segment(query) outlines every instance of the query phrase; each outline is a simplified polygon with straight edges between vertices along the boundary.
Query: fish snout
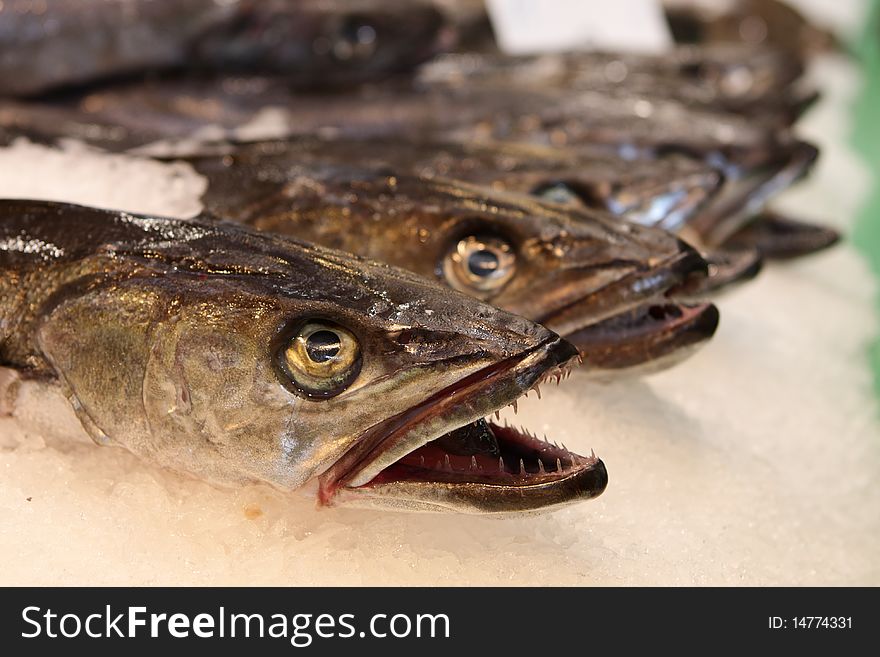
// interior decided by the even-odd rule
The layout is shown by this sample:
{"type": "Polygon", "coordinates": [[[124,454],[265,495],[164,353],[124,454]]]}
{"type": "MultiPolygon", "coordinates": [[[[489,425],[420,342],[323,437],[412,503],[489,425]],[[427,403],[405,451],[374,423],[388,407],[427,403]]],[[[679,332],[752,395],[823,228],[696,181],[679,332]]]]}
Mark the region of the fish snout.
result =
{"type": "Polygon", "coordinates": [[[671,280],[675,281],[667,292],[667,296],[685,296],[694,294],[702,289],[705,281],[710,276],[710,266],[706,259],[693,247],[682,239],[677,240],[679,252],[668,265],[671,280]]]}

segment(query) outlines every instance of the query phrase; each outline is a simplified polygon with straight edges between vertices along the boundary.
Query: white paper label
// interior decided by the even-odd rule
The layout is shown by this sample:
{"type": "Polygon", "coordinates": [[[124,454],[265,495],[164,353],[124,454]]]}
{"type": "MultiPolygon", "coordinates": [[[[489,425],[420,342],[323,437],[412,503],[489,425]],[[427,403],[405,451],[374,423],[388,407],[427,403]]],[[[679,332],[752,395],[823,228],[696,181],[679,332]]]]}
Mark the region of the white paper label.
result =
{"type": "Polygon", "coordinates": [[[486,0],[498,43],[502,50],[510,54],[521,54],[594,49],[647,52],[661,52],[671,48],[673,41],[663,13],[660,0],[486,0]]]}

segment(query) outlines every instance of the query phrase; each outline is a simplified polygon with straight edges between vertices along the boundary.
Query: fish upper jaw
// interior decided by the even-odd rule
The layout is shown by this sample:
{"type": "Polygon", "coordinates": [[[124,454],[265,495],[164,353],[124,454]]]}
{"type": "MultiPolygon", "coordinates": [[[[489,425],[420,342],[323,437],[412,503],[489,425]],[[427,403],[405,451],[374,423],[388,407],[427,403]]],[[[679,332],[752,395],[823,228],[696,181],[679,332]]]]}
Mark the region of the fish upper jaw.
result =
{"type": "Polygon", "coordinates": [[[563,336],[631,309],[647,301],[663,298],[672,293],[679,293],[699,286],[699,282],[708,275],[708,264],[696,250],[682,240],[677,240],[677,249],[674,254],[662,259],[644,262],[636,261],[621,263],[622,274],[612,281],[598,288],[585,286],[582,292],[574,290],[570,295],[567,303],[551,310],[535,320],[563,336]]]}
{"type": "Polygon", "coordinates": [[[562,380],[578,351],[556,335],[533,348],[490,365],[437,392],[406,411],[366,430],[352,447],[319,478],[319,503],[326,506],[340,503],[422,511],[452,511],[474,513],[507,513],[534,510],[600,495],[607,481],[603,463],[593,456],[584,457],[542,441],[526,433],[484,422],[483,418],[512,403],[548,379],[562,380]],[[447,442],[460,431],[479,430],[490,432],[498,454],[490,455],[477,451],[444,447],[439,438],[447,442]]]}
{"type": "Polygon", "coordinates": [[[640,269],[541,320],[545,324],[562,335],[578,348],[587,368],[595,373],[614,372],[616,376],[623,372],[636,373],[664,368],[681,361],[714,335],[719,322],[719,312],[713,304],[702,302],[681,303],[680,298],[691,299],[701,292],[709,271],[708,265],[696,250],[680,240],[678,253],[648,268],[640,269]],[[606,306],[601,306],[602,295],[606,295],[606,306]]]}

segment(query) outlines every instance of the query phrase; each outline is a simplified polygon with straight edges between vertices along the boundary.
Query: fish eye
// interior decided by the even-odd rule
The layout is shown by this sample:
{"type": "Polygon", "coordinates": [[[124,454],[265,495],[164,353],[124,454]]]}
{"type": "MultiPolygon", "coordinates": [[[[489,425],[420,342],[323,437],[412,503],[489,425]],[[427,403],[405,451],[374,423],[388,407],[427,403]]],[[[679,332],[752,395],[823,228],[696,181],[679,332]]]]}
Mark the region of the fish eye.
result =
{"type": "Polygon", "coordinates": [[[443,274],[451,286],[461,291],[482,296],[489,295],[498,291],[512,278],[516,270],[516,255],[510,243],[498,237],[472,235],[459,240],[445,257],[443,265],[443,274]]]}
{"type": "Polygon", "coordinates": [[[328,398],[337,395],[346,389],[358,376],[361,366],[361,353],[359,344],[355,336],[348,330],[334,323],[316,320],[307,322],[302,325],[280,354],[281,368],[297,389],[309,397],[328,398]]]}
{"type": "Polygon", "coordinates": [[[340,27],[333,43],[331,52],[337,61],[350,61],[367,59],[376,52],[378,35],[376,28],[367,21],[359,17],[351,17],[344,21],[340,27]]]}

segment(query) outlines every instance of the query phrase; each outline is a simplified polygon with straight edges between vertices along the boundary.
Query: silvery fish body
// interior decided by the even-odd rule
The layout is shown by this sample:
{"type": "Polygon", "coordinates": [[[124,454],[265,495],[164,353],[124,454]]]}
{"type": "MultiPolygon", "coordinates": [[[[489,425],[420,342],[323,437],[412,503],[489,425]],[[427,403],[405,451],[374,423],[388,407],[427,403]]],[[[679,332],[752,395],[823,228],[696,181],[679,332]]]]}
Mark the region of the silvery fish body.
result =
{"type": "Polygon", "coordinates": [[[259,0],[53,0],[34,2],[30,0],[7,0],[0,5],[0,96],[30,96],[63,88],[147,73],[187,70],[203,73],[245,71],[277,74],[298,87],[359,84],[411,69],[437,52],[448,39],[441,16],[430,4],[405,0],[259,0]]]}

